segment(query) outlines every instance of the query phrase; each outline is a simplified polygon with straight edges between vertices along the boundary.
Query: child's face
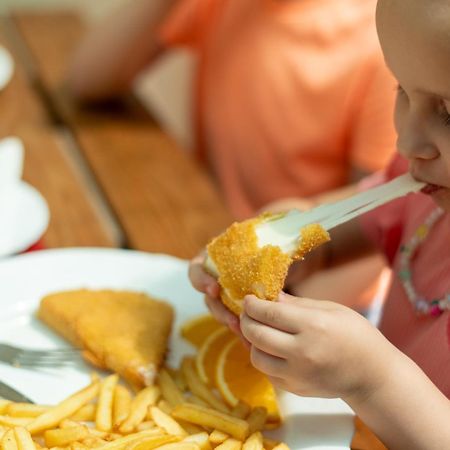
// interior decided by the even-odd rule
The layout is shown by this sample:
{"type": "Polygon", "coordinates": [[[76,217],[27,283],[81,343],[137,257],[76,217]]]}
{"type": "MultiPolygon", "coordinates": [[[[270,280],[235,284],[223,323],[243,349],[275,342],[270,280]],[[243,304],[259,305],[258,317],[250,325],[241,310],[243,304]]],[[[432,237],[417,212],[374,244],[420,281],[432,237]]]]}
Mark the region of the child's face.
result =
{"type": "Polygon", "coordinates": [[[377,27],[386,62],[399,82],[399,86],[395,114],[395,122],[398,133],[398,151],[409,160],[411,173],[417,178],[440,188],[432,194],[435,201],[446,211],[450,211],[450,0],[379,0],[377,11],[377,27]]]}

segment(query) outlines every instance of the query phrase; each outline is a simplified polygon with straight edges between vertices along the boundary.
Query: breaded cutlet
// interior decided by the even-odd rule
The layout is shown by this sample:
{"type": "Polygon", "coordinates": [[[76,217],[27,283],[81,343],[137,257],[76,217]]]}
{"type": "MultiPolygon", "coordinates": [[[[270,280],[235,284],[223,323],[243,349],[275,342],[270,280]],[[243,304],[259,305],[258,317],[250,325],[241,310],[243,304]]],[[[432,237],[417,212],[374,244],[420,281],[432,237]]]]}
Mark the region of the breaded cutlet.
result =
{"type": "Polygon", "coordinates": [[[151,384],[165,356],[174,314],[171,306],[163,301],[154,299],[142,293],[110,290],[76,290],[50,294],[42,299],[38,313],[39,318],[75,346],[84,350],[85,359],[104,369],[108,369],[116,372],[133,385],[140,387],[151,384]]]}

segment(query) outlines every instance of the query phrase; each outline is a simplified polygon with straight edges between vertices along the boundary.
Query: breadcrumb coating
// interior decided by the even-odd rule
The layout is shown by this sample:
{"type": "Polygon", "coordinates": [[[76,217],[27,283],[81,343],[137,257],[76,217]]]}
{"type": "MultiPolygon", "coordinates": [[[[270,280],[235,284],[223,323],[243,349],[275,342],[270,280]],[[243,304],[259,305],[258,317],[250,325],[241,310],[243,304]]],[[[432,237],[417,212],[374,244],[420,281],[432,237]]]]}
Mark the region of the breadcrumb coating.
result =
{"type": "Polygon", "coordinates": [[[242,310],[242,299],[247,295],[252,294],[259,298],[270,300],[275,300],[282,289],[290,266],[294,260],[303,259],[304,255],[316,247],[329,240],[329,234],[318,224],[308,225],[300,230],[299,247],[293,257],[283,252],[280,247],[273,245],[267,245],[261,248],[258,245],[256,226],[271,216],[265,215],[239,223],[234,223],[221,235],[212,240],[207,249],[209,257],[213,260],[219,275],[218,281],[221,288],[221,300],[234,314],[239,315],[242,310]]]}
{"type": "Polygon", "coordinates": [[[159,367],[163,363],[173,320],[174,312],[170,304],[139,292],[123,291],[81,289],[54,293],[42,298],[37,315],[40,319],[77,347],[83,349],[83,356],[98,367],[115,371],[134,386],[141,387],[152,383],[159,367]]]}
{"type": "Polygon", "coordinates": [[[297,251],[293,257],[293,260],[303,259],[306,254],[310,252],[314,249],[330,240],[329,233],[319,224],[311,224],[304,227],[300,230],[300,235],[301,237],[297,251]]]}

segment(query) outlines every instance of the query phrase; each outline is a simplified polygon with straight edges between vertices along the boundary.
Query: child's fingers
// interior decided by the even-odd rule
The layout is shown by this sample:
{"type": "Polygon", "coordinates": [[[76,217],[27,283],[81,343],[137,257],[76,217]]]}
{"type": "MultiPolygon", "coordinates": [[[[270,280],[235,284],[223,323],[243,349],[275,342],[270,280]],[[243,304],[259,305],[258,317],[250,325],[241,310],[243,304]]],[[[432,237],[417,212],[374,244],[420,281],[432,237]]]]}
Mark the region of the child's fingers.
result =
{"type": "Polygon", "coordinates": [[[265,374],[269,376],[275,377],[281,373],[285,373],[287,370],[287,361],[278,357],[270,355],[266,353],[254,346],[252,346],[250,356],[251,354],[251,361],[254,367],[265,374]]]}
{"type": "Polygon", "coordinates": [[[285,332],[295,334],[298,330],[298,326],[296,320],[296,311],[288,304],[281,304],[278,302],[266,301],[262,301],[253,296],[245,296],[244,309],[247,315],[255,320],[271,327],[285,332]]]}
{"type": "Polygon", "coordinates": [[[243,314],[240,321],[240,325],[242,333],[247,340],[254,346],[268,354],[282,358],[286,357],[289,353],[288,349],[290,348],[293,336],[292,335],[267,326],[253,319],[246,314],[243,314]]]}
{"type": "Polygon", "coordinates": [[[202,253],[197,256],[191,260],[189,267],[189,277],[192,284],[195,289],[199,291],[207,294],[213,298],[218,298],[219,294],[219,286],[216,280],[204,270],[203,266],[204,260],[204,254],[202,253]]]}
{"type": "Polygon", "coordinates": [[[269,376],[266,378],[268,378],[272,385],[273,385],[277,388],[282,389],[286,391],[290,391],[291,389],[291,387],[287,381],[283,378],[275,376],[269,376]]]}
{"type": "Polygon", "coordinates": [[[278,303],[282,303],[288,305],[293,305],[299,307],[327,310],[332,309],[336,309],[336,303],[330,301],[322,300],[318,300],[301,297],[297,297],[281,292],[278,298],[278,303]]]}
{"type": "Polygon", "coordinates": [[[226,308],[224,304],[219,300],[215,298],[212,298],[207,295],[205,297],[205,302],[211,313],[218,321],[225,325],[230,327],[233,331],[239,333],[239,318],[233,314],[230,310],[226,308]]]}

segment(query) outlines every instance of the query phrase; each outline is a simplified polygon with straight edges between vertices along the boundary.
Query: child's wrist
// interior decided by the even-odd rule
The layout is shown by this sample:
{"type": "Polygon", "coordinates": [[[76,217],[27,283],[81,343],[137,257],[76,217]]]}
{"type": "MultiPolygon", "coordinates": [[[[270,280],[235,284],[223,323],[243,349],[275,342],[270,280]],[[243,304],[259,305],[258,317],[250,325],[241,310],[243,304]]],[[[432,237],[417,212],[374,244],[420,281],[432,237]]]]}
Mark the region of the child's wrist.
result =
{"type": "Polygon", "coordinates": [[[380,403],[380,399],[385,398],[388,393],[393,390],[398,382],[398,377],[407,371],[409,360],[404,354],[390,344],[389,343],[387,348],[377,351],[377,355],[371,363],[367,363],[367,367],[375,367],[371,371],[370,369],[363,371],[366,375],[343,399],[355,412],[375,408],[380,403]]]}

